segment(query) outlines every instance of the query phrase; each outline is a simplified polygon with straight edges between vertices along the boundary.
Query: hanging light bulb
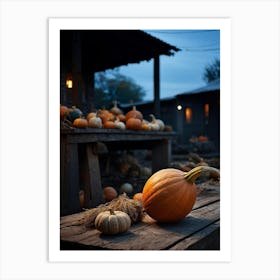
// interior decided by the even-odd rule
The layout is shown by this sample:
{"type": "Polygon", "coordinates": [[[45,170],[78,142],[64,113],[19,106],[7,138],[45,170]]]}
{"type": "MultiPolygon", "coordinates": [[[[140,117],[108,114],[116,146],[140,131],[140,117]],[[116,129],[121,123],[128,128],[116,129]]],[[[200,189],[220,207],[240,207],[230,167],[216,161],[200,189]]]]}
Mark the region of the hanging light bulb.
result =
{"type": "Polygon", "coordinates": [[[73,81],[71,75],[68,75],[66,79],[66,87],[70,89],[71,88],[73,87],[73,81]]]}

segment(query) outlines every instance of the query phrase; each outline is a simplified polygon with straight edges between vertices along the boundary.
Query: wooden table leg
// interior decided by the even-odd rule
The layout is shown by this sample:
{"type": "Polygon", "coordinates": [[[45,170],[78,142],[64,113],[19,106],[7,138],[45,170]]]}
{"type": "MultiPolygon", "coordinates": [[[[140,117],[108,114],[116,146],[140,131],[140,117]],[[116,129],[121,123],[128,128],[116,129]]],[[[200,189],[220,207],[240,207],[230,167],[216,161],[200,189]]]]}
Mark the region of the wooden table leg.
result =
{"type": "Polygon", "coordinates": [[[88,176],[87,175],[87,180],[88,180],[85,185],[85,208],[90,208],[95,207],[100,204],[104,203],[103,192],[101,181],[101,176],[100,172],[99,159],[98,157],[96,143],[90,144],[90,143],[86,145],[86,165],[88,176]]]}
{"type": "Polygon", "coordinates": [[[164,141],[157,142],[156,146],[155,144],[152,150],[152,169],[153,173],[161,169],[165,168],[169,167],[168,166],[171,161],[171,141],[169,140],[162,140],[164,141]]]}
{"type": "Polygon", "coordinates": [[[62,141],[61,150],[61,170],[60,191],[61,215],[73,214],[74,213],[79,212],[81,208],[79,202],[79,190],[78,157],[78,144],[67,144],[62,141]]]}

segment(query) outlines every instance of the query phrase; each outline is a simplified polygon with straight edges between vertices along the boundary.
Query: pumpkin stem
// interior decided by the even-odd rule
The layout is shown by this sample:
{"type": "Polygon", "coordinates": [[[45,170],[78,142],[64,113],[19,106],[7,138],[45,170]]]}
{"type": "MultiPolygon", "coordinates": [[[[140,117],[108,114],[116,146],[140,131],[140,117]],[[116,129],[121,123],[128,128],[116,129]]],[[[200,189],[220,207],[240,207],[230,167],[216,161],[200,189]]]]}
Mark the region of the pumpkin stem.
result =
{"type": "Polygon", "coordinates": [[[206,166],[198,166],[189,171],[190,172],[185,173],[184,177],[189,183],[193,184],[198,177],[203,176],[210,176],[211,173],[213,173],[219,177],[220,177],[220,171],[217,169],[212,167],[206,166]]]}
{"type": "Polygon", "coordinates": [[[110,208],[109,210],[111,215],[115,215],[115,214],[114,210],[110,208]]]}

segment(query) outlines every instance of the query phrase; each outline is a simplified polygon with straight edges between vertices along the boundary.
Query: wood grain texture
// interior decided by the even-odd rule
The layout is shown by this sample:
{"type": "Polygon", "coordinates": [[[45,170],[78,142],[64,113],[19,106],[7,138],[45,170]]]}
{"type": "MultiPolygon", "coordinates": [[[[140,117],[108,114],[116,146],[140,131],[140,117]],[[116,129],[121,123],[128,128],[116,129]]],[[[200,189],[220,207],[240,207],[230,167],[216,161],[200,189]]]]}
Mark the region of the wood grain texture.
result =
{"type": "Polygon", "coordinates": [[[220,234],[220,226],[219,222],[220,216],[220,210],[219,193],[213,194],[209,197],[206,193],[200,195],[191,213],[180,222],[172,224],[164,224],[156,223],[153,219],[146,217],[139,223],[132,226],[127,232],[113,236],[107,236],[94,229],[87,229],[82,225],[78,221],[83,217],[84,213],[67,216],[61,218],[61,250],[71,249],[80,250],[219,250],[220,234]]]}

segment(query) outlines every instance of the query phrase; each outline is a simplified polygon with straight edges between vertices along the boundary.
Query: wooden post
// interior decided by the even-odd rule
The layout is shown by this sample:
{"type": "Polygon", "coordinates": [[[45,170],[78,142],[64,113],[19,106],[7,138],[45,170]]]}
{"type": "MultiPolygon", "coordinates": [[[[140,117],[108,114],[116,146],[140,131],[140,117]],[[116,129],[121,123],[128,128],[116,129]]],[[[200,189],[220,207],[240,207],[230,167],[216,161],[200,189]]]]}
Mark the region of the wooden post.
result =
{"type": "Polygon", "coordinates": [[[102,203],[104,203],[103,195],[103,191],[101,181],[101,176],[100,171],[99,160],[97,152],[97,143],[88,143],[86,147],[86,152],[89,181],[87,185],[88,185],[89,197],[86,197],[86,207],[92,208],[97,206],[102,203]]]}
{"type": "Polygon", "coordinates": [[[154,115],[158,118],[160,118],[160,68],[159,59],[159,55],[156,55],[154,58],[154,115]]]}
{"type": "Polygon", "coordinates": [[[94,97],[95,93],[95,72],[93,72],[91,76],[91,80],[92,78],[91,83],[92,81],[91,86],[91,93],[89,101],[90,99],[89,107],[90,105],[90,110],[92,111],[98,108],[95,107],[94,99],[95,95],[94,97]]]}
{"type": "Polygon", "coordinates": [[[152,171],[153,173],[161,169],[166,168],[167,168],[169,164],[171,161],[171,141],[169,140],[163,140],[165,141],[160,141],[155,145],[154,146],[152,150],[152,171]]]}
{"type": "Polygon", "coordinates": [[[60,191],[61,215],[71,214],[74,213],[79,212],[81,208],[79,202],[79,188],[78,165],[78,144],[70,143],[72,144],[66,143],[66,139],[63,137],[61,144],[61,155],[60,159],[61,163],[60,171],[61,171],[60,191]]]}
{"type": "Polygon", "coordinates": [[[81,63],[82,65],[81,58],[82,60],[81,53],[81,40],[79,31],[73,31],[72,50],[72,76],[73,80],[72,97],[72,105],[79,107],[81,106],[82,86],[81,67],[82,69],[81,63]]]}
{"type": "Polygon", "coordinates": [[[85,90],[86,88],[85,96],[86,102],[85,107],[87,108],[84,108],[85,113],[88,113],[94,110],[95,109],[94,102],[94,73],[86,73],[85,76],[85,90]]]}

